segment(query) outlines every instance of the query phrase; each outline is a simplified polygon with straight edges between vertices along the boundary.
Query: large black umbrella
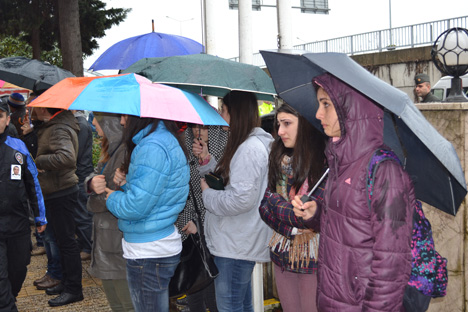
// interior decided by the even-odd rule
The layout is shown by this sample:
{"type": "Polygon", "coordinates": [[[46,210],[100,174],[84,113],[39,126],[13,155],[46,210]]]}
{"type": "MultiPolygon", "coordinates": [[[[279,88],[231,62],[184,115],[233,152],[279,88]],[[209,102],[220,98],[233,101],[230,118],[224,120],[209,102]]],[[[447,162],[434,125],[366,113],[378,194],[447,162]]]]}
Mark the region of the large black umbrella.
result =
{"type": "Polygon", "coordinates": [[[11,57],[0,59],[0,79],[21,87],[33,90],[33,89],[40,90],[48,89],[53,85],[65,78],[75,76],[70,72],[45,62],[33,59],[22,57],[11,57]]]}
{"type": "Polygon", "coordinates": [[[306,51],[289,50],[261,51],[272,78],[278,95],[295,108],[319,129],[323,129],[314,116],[318,106],[315,90],[311,83],[313,78],[327,72],[338,78],[383,107],[385,111],[384,142],[392,148],[405,165],[406,170],[412,177],[415,182],[415,190],[417,198],[447,213],[455,215],[467,193],[467,189],[463,171],[458,156],[452,144],[439,134],[435,129],[425,118],[406,94],[374,76],[346,55],[339,53],[311,53],[306,51]]]}

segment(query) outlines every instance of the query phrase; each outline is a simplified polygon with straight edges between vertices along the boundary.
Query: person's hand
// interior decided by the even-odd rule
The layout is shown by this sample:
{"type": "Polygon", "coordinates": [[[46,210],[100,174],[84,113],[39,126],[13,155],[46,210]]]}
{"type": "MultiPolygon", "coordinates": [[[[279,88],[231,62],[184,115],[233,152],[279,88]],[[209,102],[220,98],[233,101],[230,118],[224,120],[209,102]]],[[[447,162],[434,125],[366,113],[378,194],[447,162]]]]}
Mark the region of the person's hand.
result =
{"type": "Polygon", "coordinates": [[[27,135],[27,134],[32,132],[33,130],[33,128],[31,124],[30,125],[29,116],[30,115],[26,114],[25,115],[21,128],[23,135],[27,135]]]}
{"type": "Polygon", "coordinates": [[[42,226],[37,226],[36,228],[38,233],[41,233],[45,231],[46,227],[46,225],[40,225],[42,226]]]}
{"type": "Polygon", "coordinates": [[[303,204],[299,196],[295,196],[291,203],[292,203],[296,217],[301,217],[305,220],[307,220],[314,216],[317,208],[317,204],[315,201],[311,201],[304,203],[303,204]]]}
{"type": "Polygon", "coordinates": [[[201,185],[201,188],[202,192],[207,189],[210,188],[205,179],[203,178],[202,177],[200,181],[201,185]]]}
{"type": "Polygon", "coordinates": [[[105,192],[106,185],[105,176],[103,175],[97,175],[92,178],[89,185],[91,191],[95,192],[97,194],[101,194],[105,192]]]}
{"type": "Polygon", "coordinates": [[[110,189],[107,187],[105,187],[105,192],[107,193],[106,197],[106,201],[110,195],[110,193],[111,195],[114,191],[110,189]]]}
{"type": "Polygon", "coordinates": [[[182,230],[186,235],[193,234],[197,233],[197,228],[194,222],[193,221],[189,221],[182,229],[182,230]]]}
{"type": "Polygon", "coordinates": [[[208,148],[207,144],[202,140],[197,138],[195,138],[193,142],[192,151],[195,156],[199,158],[198,159],[202,161],[206,159],[208,156],[209,155],[208,148]]]}
{"type": "Polygon", "coordinates": [[[309,229],[298,229],[298,233],[297,233],[298,235],[302,234],[313,233],[313,230],[309,229]]]}
{"type": "Polygon", "coordinates": [[[115,184],[120,187],[121,186],[125,184],[126,184],[126,174],[119,168],[117,169],[116,169],[113,181],[114,181],[115,184]]]}
{"type": "Polygon", "coordinates": [[[38,173],[44,173],[45,171],[45,170],[37,168],[38,173]]]}

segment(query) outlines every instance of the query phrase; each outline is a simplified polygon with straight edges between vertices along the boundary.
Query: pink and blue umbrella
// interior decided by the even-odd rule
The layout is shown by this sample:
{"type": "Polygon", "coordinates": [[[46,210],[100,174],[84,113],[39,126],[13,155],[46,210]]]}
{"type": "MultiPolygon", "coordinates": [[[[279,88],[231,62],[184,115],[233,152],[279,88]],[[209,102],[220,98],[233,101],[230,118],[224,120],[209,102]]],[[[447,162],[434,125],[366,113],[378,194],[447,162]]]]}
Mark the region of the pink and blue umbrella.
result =
{"type": "Polygon", "coordinates": [[[28,106],[33,107],[44,107],[74,110],[84,110],[131,115],[207,125],[228,125],[215,109],[200,96],[196,94],[166,85],[153,83],[144,77],[136,74],[124,74],[122,75],[66,78],[53,86],[37,98],[28,106]]]}

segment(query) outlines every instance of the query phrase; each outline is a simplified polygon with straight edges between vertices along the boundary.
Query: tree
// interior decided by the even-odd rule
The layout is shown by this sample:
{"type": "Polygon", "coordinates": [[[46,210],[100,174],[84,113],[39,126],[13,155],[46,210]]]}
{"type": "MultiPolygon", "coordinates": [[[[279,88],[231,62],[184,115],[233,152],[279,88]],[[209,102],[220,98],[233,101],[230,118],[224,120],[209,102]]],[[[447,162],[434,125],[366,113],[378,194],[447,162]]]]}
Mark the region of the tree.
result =
{"type": "MultiPolygon", "coordinates": [[[[0,58],[12,56],[23,56],[29,58],[33,58],[31,45],[17,37],[9,36],[4,37],[0,36],[0,58]]],[[[40,59],[48,62],[59,67],[63,67],[62,64],[62,57],[61,52],[56,43],[50,51],[42,51],[40,59]]],[[[20,34],[21,37],[25,36],[25,34],[20,34]]]]}
{"type": "Polygon", "coordinates": [[[83,70],[82,47],[80,28],[78,0],[58,0],[59,25],[62,55],[63,59],[63,67],[71,71],[74,75],[78,77],[83,75],[83,70]]]}
{"type": "MultiPolygon", "coordinates": [[[[44,51],[51,51],[58,46],[62,48],[60,35],[61,27],[59,21],[59,0],[0,0],[0,37],[12,36],[31,45],[34,59],[41,59],[44,51]]],[[[105,9],[105,3],[100,0],[73,0],[72,2],[78,1],[79,11],[79,30],[81,37],[82,53],[86,56],[92,55],[93,51],[98,48],[96,39],[105,36],[105,31],[115,25],[117,25],[125,19],[130,9],[115,8],[105,9]]],[[[62,61],[69,66],[68,56],[62,61]]]]}

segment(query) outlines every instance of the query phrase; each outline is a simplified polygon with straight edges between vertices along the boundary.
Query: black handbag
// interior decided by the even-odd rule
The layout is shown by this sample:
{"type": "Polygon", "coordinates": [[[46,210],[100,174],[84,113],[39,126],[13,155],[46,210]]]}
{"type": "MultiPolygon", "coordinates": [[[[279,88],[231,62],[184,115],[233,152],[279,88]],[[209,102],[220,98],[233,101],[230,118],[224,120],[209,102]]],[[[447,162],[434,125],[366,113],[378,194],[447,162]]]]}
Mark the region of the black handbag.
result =
{"type": "Polygon", "coordinates": [[[193,221],[197,227],[197,233],[189,235],[183,243],[180,262],[169,284],[169,293],[170,297],[179,297],[185,294],[191,294],[199,291],[205,288],[212,283],[219,273],[218,269],[215,264],[213,257],[207,248],[202,225],[200,219],[200,213],[190,184],[190,190],[197,216],[193,221]]]}
{"type": "Polygon", "coordinates": [[[223,178],[219,176],[212,172],[209,172],[209,174],[205,175],[205,180],[210,188],[217,190],[224,190],[224,185],[223,178]]]}

